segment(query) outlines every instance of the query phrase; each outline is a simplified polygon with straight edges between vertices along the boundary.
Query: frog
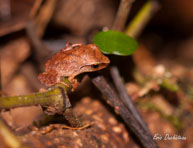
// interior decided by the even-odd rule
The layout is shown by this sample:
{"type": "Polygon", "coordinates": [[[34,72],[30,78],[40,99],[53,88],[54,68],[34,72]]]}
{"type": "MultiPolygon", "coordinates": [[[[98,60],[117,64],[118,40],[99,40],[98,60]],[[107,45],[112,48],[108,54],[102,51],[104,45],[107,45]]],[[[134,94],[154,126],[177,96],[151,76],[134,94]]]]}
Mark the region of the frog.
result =
{"type": "Polygon", "coordinates": [[[87,72],[92,72],[100,70],[106,67],[107,67],[110,62],[110,60],[102,53],[97,45],[93,44],[84,45],[80,43],[74,44],[67,43],[66,46],[53,55],[45,64],[45,72],[42,73],[38,75],[38,79],[39,79],[41,83],[48,87],[53,86],[57,84],[62,84],[68,86],[63,80],[63,78],[68,78],[69,82],[70,82],[72,87],[72,91],[73,91],[77,88],[79,83],[77,79],[75,77],[79,75],[80,74],[87,72]]]}

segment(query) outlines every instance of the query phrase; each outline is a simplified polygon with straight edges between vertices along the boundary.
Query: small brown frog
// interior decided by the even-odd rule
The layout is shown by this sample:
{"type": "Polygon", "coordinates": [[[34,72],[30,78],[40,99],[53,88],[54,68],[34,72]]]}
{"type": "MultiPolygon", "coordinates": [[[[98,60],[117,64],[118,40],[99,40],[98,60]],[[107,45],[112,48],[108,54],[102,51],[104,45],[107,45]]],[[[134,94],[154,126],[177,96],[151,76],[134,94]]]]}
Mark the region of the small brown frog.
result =
{"type": "Polygon", "coordinates": [[[67,85],[62,80],[62,78],[67,77],[68,77],[69,82],[70,81],[73,88],[73,91],[78,85],[78,81],[74,77],[78,75],[85,72],[90,72],[97,71],[106,67],[110,62],[108,58],[102,54],[98,47],[94,44],[83,45],[81,44],[75,44],[71,45],[66,43],[66,47],[59,51],[48,60],[45,65],[45,72],[39,74],[38,78],[41,82],[47,86],[52,86],[58,83],[63,83],[61,84],[67,85]]]}

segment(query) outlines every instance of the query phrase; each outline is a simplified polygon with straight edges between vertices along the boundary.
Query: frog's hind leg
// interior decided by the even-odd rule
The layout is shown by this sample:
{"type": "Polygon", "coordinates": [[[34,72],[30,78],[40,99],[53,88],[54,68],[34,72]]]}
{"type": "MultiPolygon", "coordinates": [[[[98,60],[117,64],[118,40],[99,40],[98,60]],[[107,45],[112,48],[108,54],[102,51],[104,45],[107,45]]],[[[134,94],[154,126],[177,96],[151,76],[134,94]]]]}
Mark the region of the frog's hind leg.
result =
{"type": "Polygon", "coordinates": [[[45,84],[46,86],[50,86],[54,85],[59,81],[58,78],[58,73],[55,71],[48,71],[50,72],[45,72],[38,75],[38,79],[39,79],[41,83],[45,84]]]}

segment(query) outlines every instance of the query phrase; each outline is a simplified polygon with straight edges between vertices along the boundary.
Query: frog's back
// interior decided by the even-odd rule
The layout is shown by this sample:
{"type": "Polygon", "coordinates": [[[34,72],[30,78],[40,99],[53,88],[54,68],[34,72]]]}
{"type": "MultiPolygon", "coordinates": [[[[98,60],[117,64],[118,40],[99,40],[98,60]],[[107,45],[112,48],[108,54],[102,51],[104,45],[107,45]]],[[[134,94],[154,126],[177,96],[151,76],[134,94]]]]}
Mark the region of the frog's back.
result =
{"type": "Polygon", "coordinates": [[[70,76],[74,71],[75,70],[76,70],[78,65],[77,62],[78,62],[77,58],[78,58],[76,53],[77,51],[77,49],[72,49],[72,50],[65,51],[63,50],[58,51],[57,53],[52,56],[50,60],[47,61],[45,65],[46,71],[56,71],[59,75],[66,76],[70,76]],[[73,50],[73,53],[72,51],[73,50]]]}

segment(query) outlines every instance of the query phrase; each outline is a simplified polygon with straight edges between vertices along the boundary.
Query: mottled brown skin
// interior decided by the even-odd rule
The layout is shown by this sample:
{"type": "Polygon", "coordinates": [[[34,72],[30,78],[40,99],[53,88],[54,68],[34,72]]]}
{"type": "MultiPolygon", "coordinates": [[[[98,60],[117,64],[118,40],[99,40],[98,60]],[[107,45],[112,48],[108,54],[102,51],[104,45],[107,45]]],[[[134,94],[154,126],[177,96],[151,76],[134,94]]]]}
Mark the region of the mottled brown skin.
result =
{"type": "Polygon", "coordinates": [[[97,71],[106,67],[110,62],[108,58],[101,53],[98,47],[94,44],[83,45],[81,44],[75,44],[71,45],[67,44],[66,47],[59,51],[54,55],[53,55],[51,59],[46,62],[45,67],[45,72],[39,74],[38,78],[41,82],[47,86],[52,86],[58,83],[62,83],[62,84],[66,85],[62,80],[63,77],[68,77],[68,79],[71,83],[73,87],[73,91],[77,86],[79,82],[74,77],[78,75],[85,72],[90,72],[97,71]]]}

